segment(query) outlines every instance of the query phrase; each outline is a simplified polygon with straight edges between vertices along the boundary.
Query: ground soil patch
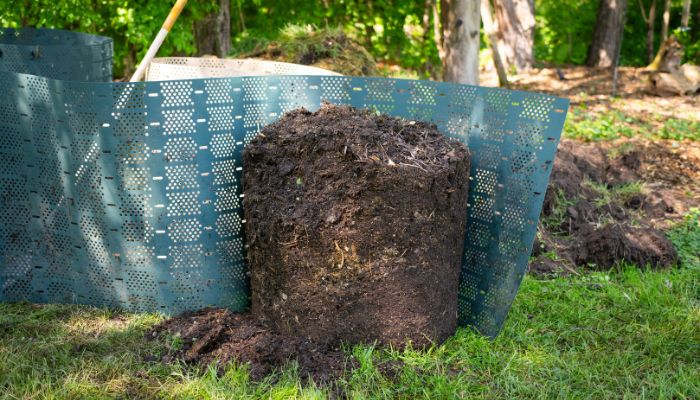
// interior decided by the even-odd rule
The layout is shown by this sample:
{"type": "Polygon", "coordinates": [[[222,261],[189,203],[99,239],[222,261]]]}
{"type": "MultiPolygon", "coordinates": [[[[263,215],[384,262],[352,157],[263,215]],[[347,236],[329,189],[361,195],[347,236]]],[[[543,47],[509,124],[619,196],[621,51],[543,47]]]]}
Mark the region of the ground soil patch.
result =
{"type": "Polygon", "coordinates": [[[261,324],[259,320],[249,313],[235,314],[223,309],[205,309],[197,312],[189,312],[168,320],[152,329],[146,337],[155,338],[165,333],[179,338],[183,345],[164,357],[163,361],[167,362],[178,359],[190,364],[196,364],[204,366],[214,363],[220,366],[229,363],[248,364],[251,380],[260,380],[272,373],[276,368],[284,366],[292,360],[297,362],[300,377],[313,379],[317,383],[326,382],[338,377],[357,364],[352,358],[348,358],[340,348],[317,343],[296,335],[282,335],[271,331],[261,324]]]}
{"type": "Polygon", "coordinates": [[[578,264],[593,264],[603,266],[610,266],[619,261],[624,260],[641,266],[662,267],[671,265],[677,261],[677,254],[670,241],[659,230],[646,226],[635,227],[625,223],[611,223],[600,228],[591,230],[580,236],[580,241],[574,250],[575,260],[578,264]]]}
{"type": "Polygon", "coordinates": [[[585,143],[565,139],[560,143],[543,208],[543,216],[533,254],[536,258],[531,264],[530,271],[536,274],[563,273],[576,273],[578,266],[606,269],[622,261],[658,268],[674,265],[677,261],[676,251],[662,232],[691,208],[700,205],[700,146],[692,141],[679,142],[667,140],[622,139],[609,142],[585,143]]]}

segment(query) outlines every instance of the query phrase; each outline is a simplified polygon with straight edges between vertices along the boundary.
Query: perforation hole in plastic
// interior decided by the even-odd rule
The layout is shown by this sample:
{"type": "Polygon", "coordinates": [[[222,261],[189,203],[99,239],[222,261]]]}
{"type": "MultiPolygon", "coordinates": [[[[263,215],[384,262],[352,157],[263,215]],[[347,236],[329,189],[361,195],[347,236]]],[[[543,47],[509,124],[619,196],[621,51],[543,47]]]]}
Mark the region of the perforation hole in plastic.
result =
{"type": "Polygon", "coordinates": [[[181,162],[192,161],[196,157],[197,151],[197,145],[192,137],[175,137],[167,140],[167,141],[164,147],[164,157],[167,162],[181,162]]]}
{"type": "Polygon", "coordinates": [[[198,197],[200,193],[198,190],[194,192],[171,192],[166,194],[168,200],[167,211],[167,215],[176,217],[180,216],[199,215],[201,214],[201,209],[198,197]]]}

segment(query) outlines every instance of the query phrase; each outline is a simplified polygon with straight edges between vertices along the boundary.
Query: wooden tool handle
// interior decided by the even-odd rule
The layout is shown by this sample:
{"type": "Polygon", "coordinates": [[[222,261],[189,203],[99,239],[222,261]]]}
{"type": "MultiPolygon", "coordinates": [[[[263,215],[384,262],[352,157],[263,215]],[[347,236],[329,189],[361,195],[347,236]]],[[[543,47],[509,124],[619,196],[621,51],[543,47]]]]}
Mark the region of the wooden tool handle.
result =
{"type": "Polygon", "coordinates": [[[175,22],[184,8],[188,0],[177,0],[176,4],[174,5],[165,21],[164,22],[162,28],[166,30],[166,31],[170,31],[175,22]]]}

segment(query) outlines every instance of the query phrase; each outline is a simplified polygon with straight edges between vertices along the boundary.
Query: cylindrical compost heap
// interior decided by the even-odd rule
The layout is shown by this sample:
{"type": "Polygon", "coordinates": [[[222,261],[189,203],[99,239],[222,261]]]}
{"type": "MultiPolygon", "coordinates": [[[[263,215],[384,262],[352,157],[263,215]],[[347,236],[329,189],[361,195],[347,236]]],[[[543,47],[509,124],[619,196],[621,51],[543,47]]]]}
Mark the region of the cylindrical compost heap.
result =
{"type": "Polygon", "coordinates": [[[443,341],[454,333],[457,323],[458,282],[464,240],[469,170],[469,151],[461,142],[449,140],[429,124],[377,115],[368,111],[325,104],[318,112],[294,111],[263,130],[244,150],[243,204],[247,222],[246,230],[253,313],[277,331],[303,335],[314,341],[328,341],[336,345],[377,342],[402,347],[407,340],[417,345],[443,341]]]}

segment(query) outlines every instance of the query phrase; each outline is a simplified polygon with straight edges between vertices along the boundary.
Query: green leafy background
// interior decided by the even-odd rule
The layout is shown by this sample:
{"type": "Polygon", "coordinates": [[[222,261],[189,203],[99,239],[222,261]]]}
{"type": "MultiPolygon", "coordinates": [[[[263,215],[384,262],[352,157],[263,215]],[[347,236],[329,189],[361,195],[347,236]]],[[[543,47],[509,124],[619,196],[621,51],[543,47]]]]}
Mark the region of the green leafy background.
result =
{"type": "MultiPolygon", "coordinates": [[[[424,29],[426,2],[411,0],[333,0],[312,1],[291,0],[231,0],[232,33],[235,54],[253,48],[260,43],[278,38],[282,29],[290,23],[320,27],[341,28],[369,50],[378,61],[416,71],[421,76],[436,76],[440,63],[433,35],[432,12],[428,13],[428,29],[424,29]]],[[[96,0],[0,0],[0,25],[8,27],[30,26],[59,28],[95,33],[112,37],[115,41],[115,74],[119,76],[129,71],[145,52],[150,42],[160,27],[173,2],[168,1],[96,0]]],[[[537,28],[534,51],[538,64],[579,64],[584,63],[595,23],[598,4],[597,0],[535,0],[537,28]]],[[[185,10],[160,51],[160,55],[196,55],[192,25],[197,20],[218,9],[219,1],[190,1],[185,10]]],[[[646,65],[646,29],[638,1],[629,0],[621,61],[623,65],[646,65]]],[[[700,24],[698,20],[699,1],[693,1],[690,29],[684,32],[676,31],[687,50],[685,60],[700,63],[700,24]]],[[[671,0],[671,31],[680,25],[682,0],[671,0]]],[[[659,0],[657,7],[655,44],[657,49],[660,39],[662,4],[659,0]]],[[[642,0],[647,10],[652,0],[642,0]]]]}

